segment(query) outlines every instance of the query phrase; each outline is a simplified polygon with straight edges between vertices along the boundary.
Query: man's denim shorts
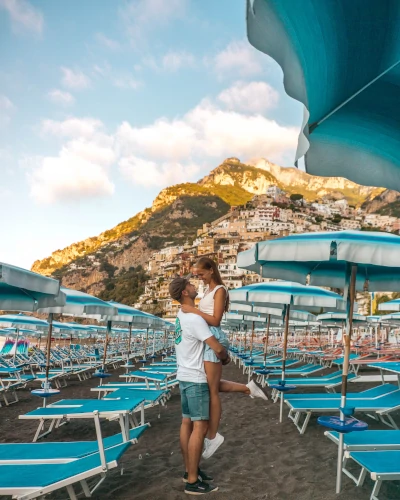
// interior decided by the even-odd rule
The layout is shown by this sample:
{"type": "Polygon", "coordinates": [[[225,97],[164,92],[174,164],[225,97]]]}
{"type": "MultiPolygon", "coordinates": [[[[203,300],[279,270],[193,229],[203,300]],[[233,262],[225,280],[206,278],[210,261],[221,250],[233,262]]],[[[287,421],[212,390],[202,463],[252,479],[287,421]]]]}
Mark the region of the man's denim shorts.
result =
{"type": "Polygon", "coordinates": [[[181,396],[182,418],[191,418],[191,421],[198,421],[202,420],[207,421],[209,420],[209,413],[210,397],[208,383],[202,383],[186,382],[180,381],[179,384],[181,396]]]}

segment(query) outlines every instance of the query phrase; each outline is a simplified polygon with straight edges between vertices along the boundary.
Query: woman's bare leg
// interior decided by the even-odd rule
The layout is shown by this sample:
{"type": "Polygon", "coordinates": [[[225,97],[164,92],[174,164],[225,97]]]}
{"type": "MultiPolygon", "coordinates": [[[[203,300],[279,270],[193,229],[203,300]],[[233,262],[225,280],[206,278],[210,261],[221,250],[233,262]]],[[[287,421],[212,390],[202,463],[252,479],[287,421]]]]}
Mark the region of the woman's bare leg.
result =
{"type": "Polygon", "coordinates": [[[220,380],[219,387],[219,392],[239,392],[244,393],[248,395],[250,394],[250,389],[244,384],[238,383],[231,381],[224,380],[220,380]]]}
{"type": "Polygon", "coordinates": [[[220,385],[222,370],[222,365],[220,362],[216,363],[208,361],[204,361],[204,365],[210,392],[210,414],[207,438],[210,439],[214,439],[217,434],[222,412],[221,403],[219,395],[220,385]]]}

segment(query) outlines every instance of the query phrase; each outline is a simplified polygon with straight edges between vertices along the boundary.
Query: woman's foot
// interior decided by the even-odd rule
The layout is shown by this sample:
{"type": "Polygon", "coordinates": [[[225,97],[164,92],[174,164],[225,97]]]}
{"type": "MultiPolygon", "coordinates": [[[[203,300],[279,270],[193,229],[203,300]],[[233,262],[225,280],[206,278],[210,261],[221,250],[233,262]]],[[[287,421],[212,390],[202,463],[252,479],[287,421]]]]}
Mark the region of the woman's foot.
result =
{"type": "Polygon", "coordinates": [[[261,388],[257,386],[253,379],[246,385],[250,391],[250,397],[253,398],[258,397],[265,400],[268,400],[268,398],[261,388]]]}
{"type": "Polygon", "coordinates": [[[204,442],[204,450],[202,456],[205,459],[209,459],[218,449],[223,443],[224,441],[224,437],[218,433],[217,433],[214,439],[208,439],[206,438],[204,442]]]}

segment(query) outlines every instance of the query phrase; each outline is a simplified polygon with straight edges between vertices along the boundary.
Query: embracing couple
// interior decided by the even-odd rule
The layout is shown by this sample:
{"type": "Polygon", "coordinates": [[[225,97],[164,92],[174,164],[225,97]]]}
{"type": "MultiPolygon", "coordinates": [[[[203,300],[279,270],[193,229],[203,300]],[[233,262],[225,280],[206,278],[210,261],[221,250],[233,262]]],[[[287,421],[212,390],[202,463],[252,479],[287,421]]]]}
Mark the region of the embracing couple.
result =
{"type": "Polygon", "coordinates": [[[169,291],[172,298],[180,302],[181,308],[176,321],[175,338],[176,354],[178,370],[177,375],[181,392],[182,421],[180,435],[181,449],[186,469],[183,479],[186,483],[185,494],[200,495],[215,491],[219,488],[208,483],[212,478],[199,469],[201,455],[205,460],[211,457],[225,440],[218,432],[222,409],[219,392],[234,392],[245,393],[252,397],[267,398],[263,391],[252,381],[246,385],[222,379],[222,366],[230,362],[228,351],[229,342],[220,325],[224,313],[229,308],[229,294],[223,283],[216,262],[203,256],[195,265],[194,272],[204,283],[207,287],[197,309],[194,302],[198,292],[190,280],[191,275],[184,277],[177,277],[169,284],[169,291]]]}

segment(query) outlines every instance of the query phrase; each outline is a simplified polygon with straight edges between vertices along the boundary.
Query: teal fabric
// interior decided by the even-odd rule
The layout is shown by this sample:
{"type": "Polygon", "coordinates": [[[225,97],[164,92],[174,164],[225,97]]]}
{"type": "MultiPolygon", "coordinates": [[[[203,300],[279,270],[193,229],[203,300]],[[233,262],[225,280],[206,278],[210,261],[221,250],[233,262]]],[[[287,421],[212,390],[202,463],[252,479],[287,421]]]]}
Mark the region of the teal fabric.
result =
{"type": "Polygon", "coordinates": [[[372,452],[368,451],[355,452],[351,452],[351,457],[370,472],[374,472],[378,474],[393,474],[400,475],[400,451],[394,450],[388,450],[386,451],[376,451],[372,452]]]}
{"type": "MultiPolygon", "coordinates": [[[[81,406],[75,407],[71,406],[66,408],[58,407],[53,405],[46,408],[39,408],[27,413],[28,416],[44,417],[48,417],[60,415],[68,415],[87,414],[88,417],[92,416],[94,411],[104,412],[133,411],[138,405],[144,401],[144,398],[133,398],[135,399],[123,400],[85,400],[85,403],[81,406]]],[[[64,400],[62,404],[71,404],[70,401],[74,404],[73,400],[64,400]]]]}
{"type": "Polygon", "coordinates": [[[400,2],[396,0],[304,0],[297,2],[290,0],[248,0],[247,27],[249,41],[255,47],[272,57],[283,68],[285,89],[289,96],[303,103],[306,108],[303,129],[300,135],[296,159],[306,153],[305,161],[307,172],[317,175],[346,177],[361,184],[385,187],[400,190],[400,116],[398,112],[400,89],[400,29],[400,2]]]}
{"type": "MultiPolygon", "coordinates": [[[[348,433],[344,435],[344,442],[347,447],[365,445],[369,445],[370,449],[374,445],[396,445],[400,446],[400,430],[366,430],[368,431],[348,433]]],[[[339,432],[329,432],[336,440],[339,440],[339,432]]]]}
{"type": "Polygon", "coordinates": [[[344,289],[346,282],[346,274],[348,270],[348,263],[356,263],[357,267],[356,287],[357,291],[398,291],[400,279],[400,237],[391,234],[378,232],[348,231],[329,232],[297,234],[277,239],[260,242],[249,250],[239,253],[237,263],[238,267],[260,273],[263,277],[293,280],[305,284],[308,278],[311,285],[323,286],[344,289]]]}
{"type": "MultiPolygon", "coordinates": [[[[390,393],[399,389],[396,386],[391,384],[385,384],[357,393],[347,393],[347,400],[353,400],[369,398],[376,398],[390,393]]],[[[300,400],[327,399],[331,400],[331,399],[340,401],[341,394],[331,393],[323,393],[319,394],[311,393],[313,394],[308,393],[304,394],[286,394],[284,399],[289,401],[296,400],[300,400]]]]}
{"type": "MultiPolygon", "coordinates": [[[[72,478],[78,474],[88,471],[101,465],[100,457],[98,453],[66,464],[18,465],[0,465],[0,494],[2,488],[40,488],[70,478],[72,478]]],[[[125,443],[105,451],[107,463],[118,460],[129,447],[131,443],[125,443]]]]}

